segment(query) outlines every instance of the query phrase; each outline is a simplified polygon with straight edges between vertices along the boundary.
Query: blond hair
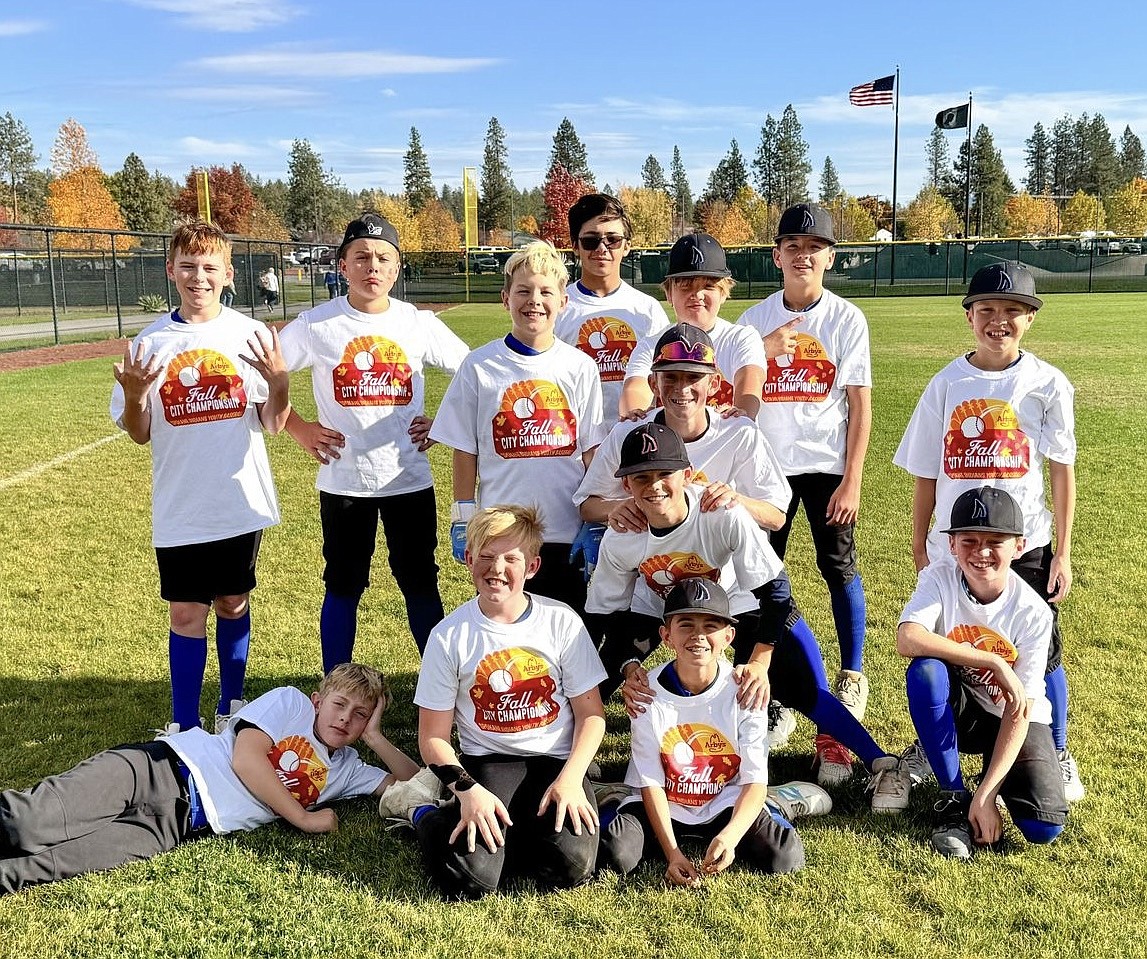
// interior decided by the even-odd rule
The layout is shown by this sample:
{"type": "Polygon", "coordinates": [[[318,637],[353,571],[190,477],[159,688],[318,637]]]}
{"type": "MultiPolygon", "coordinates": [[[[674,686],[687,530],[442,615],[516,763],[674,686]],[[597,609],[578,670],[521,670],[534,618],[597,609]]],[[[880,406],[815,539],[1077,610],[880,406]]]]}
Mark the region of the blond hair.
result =
{"type": "Polygon", "coordinates": [[[703,286],[714,285],[720,291],[724,298],[728,298],[737,283],[733,277],[723,277],[719,278],[700,276],[681,277],[677,276],[667,276],[660,285],[668,298],[673,286],[687,286],[691,290],[703,286]]]}
{"type": "Polygon", "coordinates": [[[508,291],[513,283],[513,274],[524,265],[532,273],[550,276],[557,280],[563,291],[568,284],[569,275],[563,258],[551,244],[543,240],[536,240],[513,254],[507,261],[504,268],[504,290],[508,291]]]}
{"type": "Polygon", "coordinates": [[[334,692],[339,692],[369,704],[372,709],[379,699],[387,695],[387,685],[383,676],[376,670],[366,665],[357,663],[342,663],[328,672],[319,685],[318,694],[321,697],[334,692]]]}
{"type": "Polygon", "coordinates": [[[539,554],[543,540],[544,528],[537,507],[516,505],[496,505],[477,512],[467,525],[467,548],[472,556],[477,556],[488,543],[501,536],[511,536],[517,541],[529,561],[539,554]]]}
{"type": "Polygon", "coordinates": [[[231,258],[232,246],[225,233],[214,224],[202,221],[197,221],[180,225],[173,234],[168,253],[168,262],[173,263],[178,253],[195,256],[219,254],[223,256],[226,265],[229,269],[232,264],[231,258]]]}

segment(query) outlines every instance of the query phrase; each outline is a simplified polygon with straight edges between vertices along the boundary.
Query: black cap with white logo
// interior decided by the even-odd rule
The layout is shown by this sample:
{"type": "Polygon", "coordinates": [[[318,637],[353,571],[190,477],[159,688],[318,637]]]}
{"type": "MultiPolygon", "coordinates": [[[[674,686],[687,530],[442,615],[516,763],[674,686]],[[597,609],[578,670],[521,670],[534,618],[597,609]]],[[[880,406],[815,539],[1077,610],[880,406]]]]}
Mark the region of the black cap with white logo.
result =
{"type": "Polygon", "coordinates": [[[1034,277],[1024,265],[1014,262],[1000,262],[983,267],[974,274],[969,284],[968,292],[961,305],[966,309],[974,302],[986,299],[1001,299],[1015,301],[1039,310],[1043,305],[1043,301],[1037,296],[1034,277]]]}
{"type": "Polygon", "coordinates": [[[673,615],[691,613],[710,615],[723,619],[732,625],[738,621],[731,615],[728,597],[724,589],[717,583],[705,578],[695,577],[679,581],[670,591],[666,598],[663,613],[663,619],[666,623],[673,615]]]}
{"type": "Polygon", "coordinates": [[[832,216],[829,211],[819,206],[803,203],[792,206],[785,210],[779,221],[775,242],[779,242],[784,236],[813,236],[835,245],[836,241],[832,216]]]}
{"type": "Polygon", "coordinates": [[[649,471],[676,471],[690,468],[691,464],[684,443],[674,429],[655,422],[642,424],[628,434],[622,442],[619,466],[614,475],[619,478],[635,473],[649,471]]]}
{"type": "Polygon", "coordinates": [[[732,273],[728,267],[724,249],[716,239],[707,233],[699,232],[680,237],[674,244],[670,251],[667,278],[678,278],[701,277],[724,278],[731,277],[732,273]]]}
{"type": "Polygon", "coordinates": [[[390,243],[396,250],[400,250],[398,233],[395,227],[384,217],[376,213],[364,212],[361,216],[352,221],[347,225],[343,240],[337,253],[340,260],[347,245],[355,239],[379,239],[390,243]]]}
{"type": "Polygon", "coordinates": [[[951,526],[942,532],[950,534],[965,532],[987,532],[1018,536],[1023,536],[1024,526],[1022,511],[1012,496],[1002,489],[986,486],[967,491],[959,496],[953,505],[951,516],[951,526]]]}

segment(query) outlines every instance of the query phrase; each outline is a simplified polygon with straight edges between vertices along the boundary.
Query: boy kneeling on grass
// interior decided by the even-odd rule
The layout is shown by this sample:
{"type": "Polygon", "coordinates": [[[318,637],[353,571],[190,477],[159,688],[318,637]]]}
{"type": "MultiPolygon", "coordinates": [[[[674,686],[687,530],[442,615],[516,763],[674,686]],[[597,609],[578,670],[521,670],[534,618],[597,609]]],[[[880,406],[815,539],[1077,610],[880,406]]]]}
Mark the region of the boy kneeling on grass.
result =
{"type": "Polygon", "coordinates": [[[1053,616],[1044,600],[1022,580],[1010,563],[1024,550],[1023,517],[1019,505],[1005,490],[982,486],[959,495],[952,508],[948,537],[952,559],[937,560],[920,571],[916,590],[902,613],[897,632],[897,651],[912,660],[906,673],[909,710],[921,744],[942,791],[931,845],[944,856],[969,859],[975,845],[994,845],[1002,836],[1002,820],[995,800],[1001,798],[1018,829],[1030,843],[1049,843],[1061,833],[1069,811],[1051,728],[1051,707],[1045,691],[1044,674],[1053,616]],[[985,769],[974,793],[966,789],[960,770],[960,751],[982,754],[985,769]]]}
{"type": "MultiPolygon", "coordinates": [[[[672,588],[666,599],[660,636],[676,657],[648,675],[654,698],[632,721],[632,753],[625,784],[640,789],[640,795],[622,799],[612,818],[608,805],[602,808],[603,829],[600,862],[626,874],[657,850],[667,862],[666,880],[675,886],[695,886],[706,876],[723,872],[739,854],[749,867],[765,873],[795,872],[805,866],[805,853],[800,837],[786,818],[765,804],[768,781],[767,713],[740,706],[732,666],[724,654],[733,641],[735,620],[730,614],[729,598],[721,586],[704,578],[687,578],[672,588]],[[699,867],[683,852],[677,841],[685,836],[709,841],[699,867]]],[[[832,807],[827,794],[811,784],[796,784],[815,791],[817,813],[832,807]]]]}
{"type": "Polygon", "coordinates": [[[253,829],[281,818],[306,833],[337,831],[338,817],[326,804],[342,798],[371,794],[381,796],[393,783],[411,778],[419,767],[382,734],[380,722],[387,698],[383,677],[372,668],[357,664],[342,664],[330,672],[310,697],[290,686],[272,689],[234,714],[220,734],[212,735],[198,727],[150,742],[113,747],[25,791],[0,791],[0,894],[149,858],[200,836],[253,829]],[[391,772],[364,763],[350,746],[361,737],[391,772]]]}

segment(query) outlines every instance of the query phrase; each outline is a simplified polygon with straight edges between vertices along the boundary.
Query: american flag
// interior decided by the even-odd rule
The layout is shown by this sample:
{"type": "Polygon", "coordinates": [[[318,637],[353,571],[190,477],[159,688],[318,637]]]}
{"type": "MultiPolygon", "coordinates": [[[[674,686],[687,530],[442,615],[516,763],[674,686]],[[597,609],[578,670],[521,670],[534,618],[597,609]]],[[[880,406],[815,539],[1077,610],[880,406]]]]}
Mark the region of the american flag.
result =
{"type": "Polygon", "coordinates": [[[853,87],[849,93],[850,104],[861,107],[876,105],[891,105],[893,101],[893,94],[895,75],[890,75],[853,87]]]}

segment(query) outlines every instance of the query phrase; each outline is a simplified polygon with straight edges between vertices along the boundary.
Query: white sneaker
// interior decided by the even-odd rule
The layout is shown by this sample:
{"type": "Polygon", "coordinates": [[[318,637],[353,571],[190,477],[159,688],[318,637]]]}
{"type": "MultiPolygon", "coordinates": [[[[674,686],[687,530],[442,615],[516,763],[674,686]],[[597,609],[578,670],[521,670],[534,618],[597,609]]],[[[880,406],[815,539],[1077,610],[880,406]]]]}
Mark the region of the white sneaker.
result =
{"type": "Polygon", "coordinates": [[[874,813],[898,814],[908,806],[912,781],[903,761],[893,756],[884,756],[874,761],[871,775],[866,789],[872,792],[871,808],[874,813]]]}
{"type": "Polygon", "coordinates": [[[802,817],[826,815],[832,808],[831,796],[822,787],[808,782],[794,781],[788,783],[767,787],[767,804],[775,809],[790,823],[802,817]]]}
{"type": "Polygon", "coordinates": [[[229,706],[229,712],[226,714],[215,714],[215,721],[214,730],[217,735],[225,731],[232,716],[249,703],[244,699],[231,699],[229,706]]]}
{"type": "Polygon", "coordinates": [[[1065,798],[1070,803],[1079,802],[1085,795],[1085,788],[1080,778],[1077,762],[1071,754],[1067,748],[1057,753],[1061,770],[1065,798]]]}
{"type": "Polygon", "coordinates": [[[444,788],[436,775],[428,768],[424,767],[409,780],[393,782],[380,796],[378,806],[379,815],[385,820],[399,820],[410,826],[413,812],[419,807],[425,805],[438,805],[443,795],[444,788]]]}
{"type": "Polygon", "coordinates": [[[828,734],[818,734],[815,739],[815,763],[818,770],[817,780],[820,786],[834,786],[842,784],[851,778],[853,773],[852,754],[845,746],[828,734]]]}
{"type": "Polygon", "coordinates": [[[869,694],[869,682],[867,678],[862,672],[842,669],[837,674],[831,686],[832,693],[848,710],[858,721],[862,721],[865,715],[869,694]]]}
{"type": "Polygon", "coordinates": [[[767,707],[768,717],[768,724],[767,743],[770,751],[780,749],[786,746],[797,725],[796,719],[791,710],[778,701],[771,699],[767,707]]]}
{"type": "Polygon", "coordinates": [[[902,770],[907,773],[913,785],[918,785],[932,776],[932,770],[928,759],[918,738],[904,750],[900,755],[902,770]]]}

